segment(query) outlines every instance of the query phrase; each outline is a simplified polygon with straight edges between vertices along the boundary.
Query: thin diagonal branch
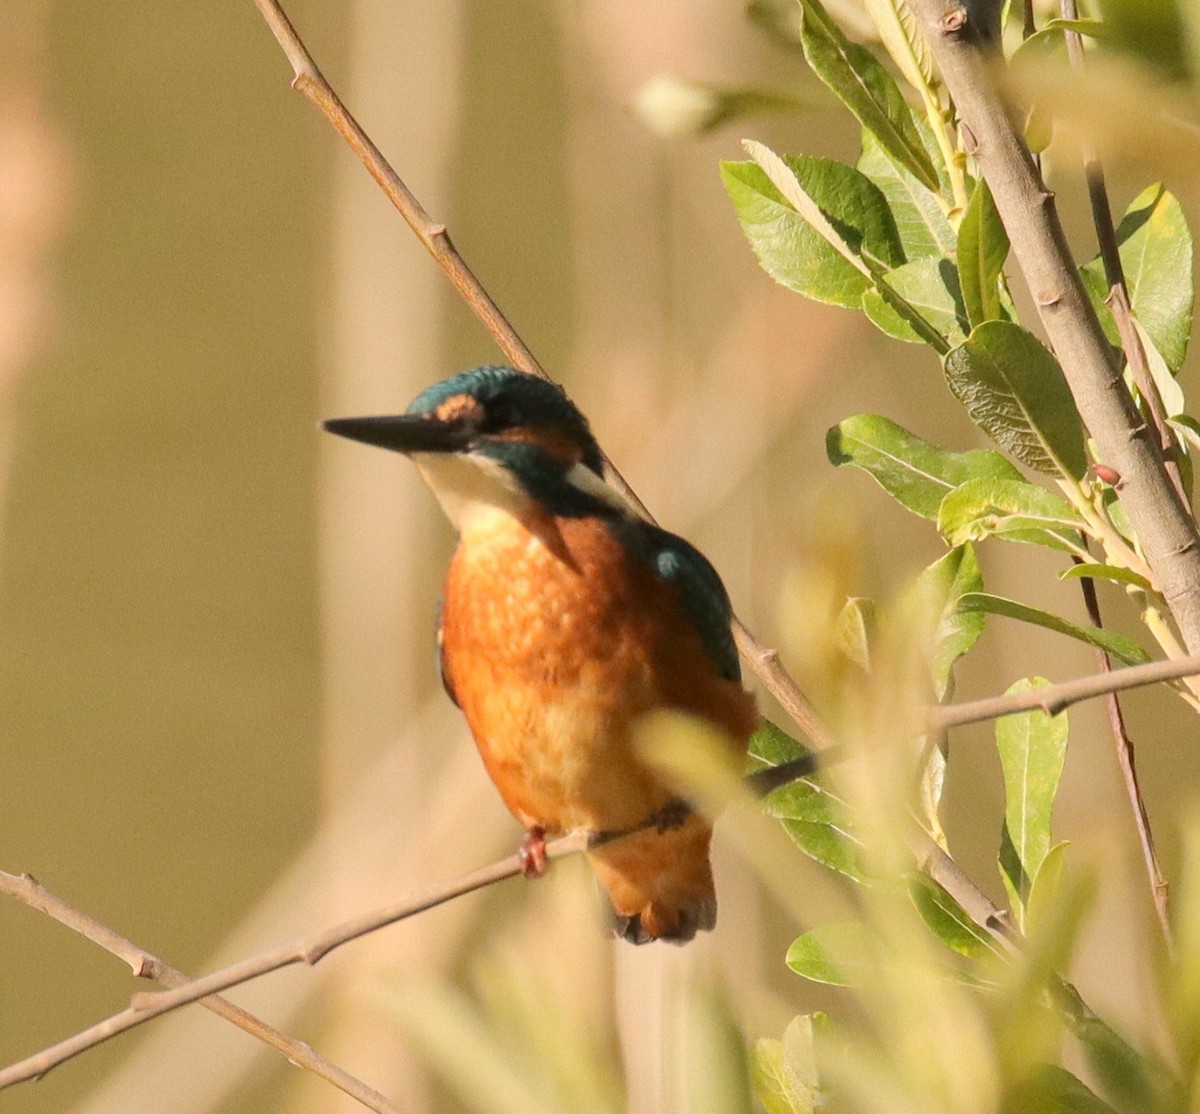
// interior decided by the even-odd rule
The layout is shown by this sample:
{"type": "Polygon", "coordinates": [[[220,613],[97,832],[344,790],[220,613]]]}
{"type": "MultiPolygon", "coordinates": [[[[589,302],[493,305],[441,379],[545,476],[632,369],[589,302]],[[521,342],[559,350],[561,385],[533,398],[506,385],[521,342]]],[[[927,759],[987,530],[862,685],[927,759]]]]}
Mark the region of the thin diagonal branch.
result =
{"type": "Polygon", "coordinates": [[[1051,192],[1046,188],[1020,132],[999,95],[992,67],[1000,60],[986,26],[976,26],[971,8],[958,0],[907,0],[922,28],[959,115],[964,142],[986,180],[1011,241],[1012,250],[1039,311],[1043,327],[1058,358],[1082,418],[1097,445],[1100,459],[1120,474],[1120,497],[1145,553],[1157,590],[1163,595],[1189,652],[1200,653],[1200,535],[1190,509],[1181,501],[1166,472],[1156,436],[1136,410],[1072,260],[1051,192]]]}
{"type": "MultiPolygon", "coordinates": [[[[1165,943],[1170,950],[1172,943],[1172,935],[1167,906],[1168,886],[1157,860],[1149,817],[1136,772],[1134,745],[1128,733],[1118,695],[1114,690],[1106,694],[1105,702],[1119,767],[1121,771],[1151,889],[1151,893],[1165,943]]],[[[1094,579],[1086,576],[1079,581],[1089,619],[1095,628],[1102,628],[1103,624],[1094,579]]],[[[1096,656],[1102,672],[1108,674],[1112,672],[1112,666],[1108,655],[1103,649],[1097,648],[1096,656]]]]}
{"type": "MultiPolygon", "coordinates": [[[[186,974],[172,967],[46,889],[29,874],[15,875],[0,871],[0,893],[8,894],[85,937],[129,965],[135,977],[151,979],[168,987],[185,986],[192,981],[186,974]]],[[[378,1091],[320,1055],[306,1043],[293,1039],[249,1012],[219,996],[210,996],[201,1002],[206,1008],[285,1055],[293,1063],[324,1079],[368,1109],[384,1114],[400,1114],[400,1108],[378,1091]]],[[[30,1072],[10,1081],[40,1077],[63,1060],[51,1060],[42,1052],[22,1062],[31,1066],[30,1072]]]]}
{"type": "MultiPolygon", "coordinates": [[[[550,379],[545,370],[457,251],[444,224],[434,221],[337,96],[321,72],[277,0],[253,0],[293,68],[293,86],[318,108],[357,156],[509,360],[518,369],[550,379]]],[[[732,625],[739,653],[767,690],[774,696],[807,738],[820,747],[831,745],[834,738],[813,705],[780,662],[778,652],[763,645],[736,615],[732,625]]],[[[641,514],[653,522],[653,517],[607,455],[603,459],[611,482],[641,514]]]]}
{"type": "Polygon", "coordinates": [[[1110,693],[1171,680],[1200,675],[1200,654],[1187,657],[1151,662],[1087,676],[1059,684],[1033,689],[1027,692],[1010,694],[968,702],[930,707],[929,712],[930,730],[943,730],[1037,709],[1053,716],[1073,704],[1110,693]]]}

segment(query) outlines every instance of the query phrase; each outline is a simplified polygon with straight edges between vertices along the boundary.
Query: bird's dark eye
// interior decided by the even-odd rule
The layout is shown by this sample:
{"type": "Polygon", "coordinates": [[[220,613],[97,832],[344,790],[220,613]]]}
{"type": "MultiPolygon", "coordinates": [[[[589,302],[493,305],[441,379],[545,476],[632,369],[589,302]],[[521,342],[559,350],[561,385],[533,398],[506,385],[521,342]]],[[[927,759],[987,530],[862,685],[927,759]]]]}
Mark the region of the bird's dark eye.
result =
{"type": "Polygon", "coordinates": [[[499,432],[520,424],[520,417],[515,406],[507,399],[498,399],[493,401],[488,405],[480,427],[481,432],[490,433],[499,432]]]}

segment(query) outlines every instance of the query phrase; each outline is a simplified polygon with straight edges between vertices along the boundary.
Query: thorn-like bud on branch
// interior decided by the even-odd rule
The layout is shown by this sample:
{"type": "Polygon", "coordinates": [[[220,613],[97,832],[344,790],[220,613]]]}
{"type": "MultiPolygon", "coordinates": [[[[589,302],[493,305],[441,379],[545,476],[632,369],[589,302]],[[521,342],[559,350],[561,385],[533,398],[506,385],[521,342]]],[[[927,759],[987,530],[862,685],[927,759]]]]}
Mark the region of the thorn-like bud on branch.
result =
{"type": "Polygon", "coordinates": [[[939,27],[944,35],[956,35],[962,32],[968,22],[968,12],[965,6],[960,5],[949,10],[939,19],[939,27]]]}

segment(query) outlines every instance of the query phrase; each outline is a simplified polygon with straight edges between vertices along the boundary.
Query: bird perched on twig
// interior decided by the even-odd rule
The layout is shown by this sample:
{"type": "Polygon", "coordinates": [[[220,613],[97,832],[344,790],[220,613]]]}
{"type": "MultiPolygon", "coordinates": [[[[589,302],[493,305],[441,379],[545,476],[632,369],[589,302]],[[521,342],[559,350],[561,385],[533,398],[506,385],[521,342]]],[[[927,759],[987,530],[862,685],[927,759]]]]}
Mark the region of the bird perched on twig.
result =
{"type": "Polygon", "coordinates": [[[712,566],[691,544],[643,519],[602,476],[602,455],[584,416],[554,384],[507,367],[486,366],[441,381],[420,394],[402,416],[333,419],[323,424],[332,433],[410,455],[461,536],[446,577],[438,634],[444,687],[465,715],[485,765],[507,806],[527,830],[521,854],[529,875],[545,870],[545,836],[576,829],[629,834],[594,847],[587,855],[613,907],[617,934],[637,944],[657,939],[684,942],[715,925],[716,903],[709,857],[711,824],[675,798],[634,752],[633,726],[645,713],[665,707],[697,715],[722,729],[741,755],[758,720],[754,698],[742,688],[727,593],[712,566]]]}

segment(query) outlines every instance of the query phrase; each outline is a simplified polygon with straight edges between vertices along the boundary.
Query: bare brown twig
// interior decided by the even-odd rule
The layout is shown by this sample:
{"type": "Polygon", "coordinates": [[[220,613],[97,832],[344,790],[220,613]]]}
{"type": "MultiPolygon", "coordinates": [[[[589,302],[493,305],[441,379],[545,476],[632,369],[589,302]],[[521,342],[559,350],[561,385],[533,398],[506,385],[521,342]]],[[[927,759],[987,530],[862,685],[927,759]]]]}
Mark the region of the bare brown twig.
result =
{"type": "MultiPolygon", "coordinates": [[[[1106,694],[1106,707],[1119,765],[1130,804],[1144,863],[1150,883],[1152,897],[1165,943],[1170,950],[1172,944],[1172,935],[1167,906],[1168,886],[1157,860],[1149,817],[1137,775],[1133,742],[1128,733],[1119,699],[1115,690],[1106,694]]],[[[1090,621],[1097,629],[1103,626],[1095,584],[1091,578],[1085,577],[1079,581],[1090,621]]],[[[1108,674],[1113,671],[1108,654],[1098,647],[1096,656],[1102,672],[1108,674]]],[[[1080,558],[1072,557],[1078,564],[1080,558]]]]}
{"type": "Polygon", "coordinates": [[[1009,694],[956,704],[936,706],[930,709],[930,727],[942,730],[1036,709],[1054,715],[1073,704],[1109,693],[1200,674],[1200,654],[1187,657],[1151,662],[1105,673],[1094,674],[1063,683],[1030,690],[1024,693],[1009,694]]]}
{"type": "MultiPolygon", "coordinates": [[[[47,915],[83,936],[129,965],[135,977],[151,979],[168,987],[190,985],[190,978],[47,890],[29,874],[15,875],[0,871],[0,891],[47,915]]],[[[202,1000],[202,1005],[283,1054],[293,1063],[326,1080],[368,1109],[384,1114],[400,1114],[400,1108],[376,1090],[320,1055],[306,1043],[293,1039],[254,1015],[223,998],[213,995],[202,1000]]],[[[0,1074],[0,1088],[24,1079],[39,1078],[55,1066],[94,1045],[97,1041],[65,1047],[69,1042],[54,1047],[65,1053],[58,1058],[47,1055],[54,1050],[47,1049],[22,1062],[29,1071],[17,1071],[22,1065],[17,1063],[0,1074]]]]}

